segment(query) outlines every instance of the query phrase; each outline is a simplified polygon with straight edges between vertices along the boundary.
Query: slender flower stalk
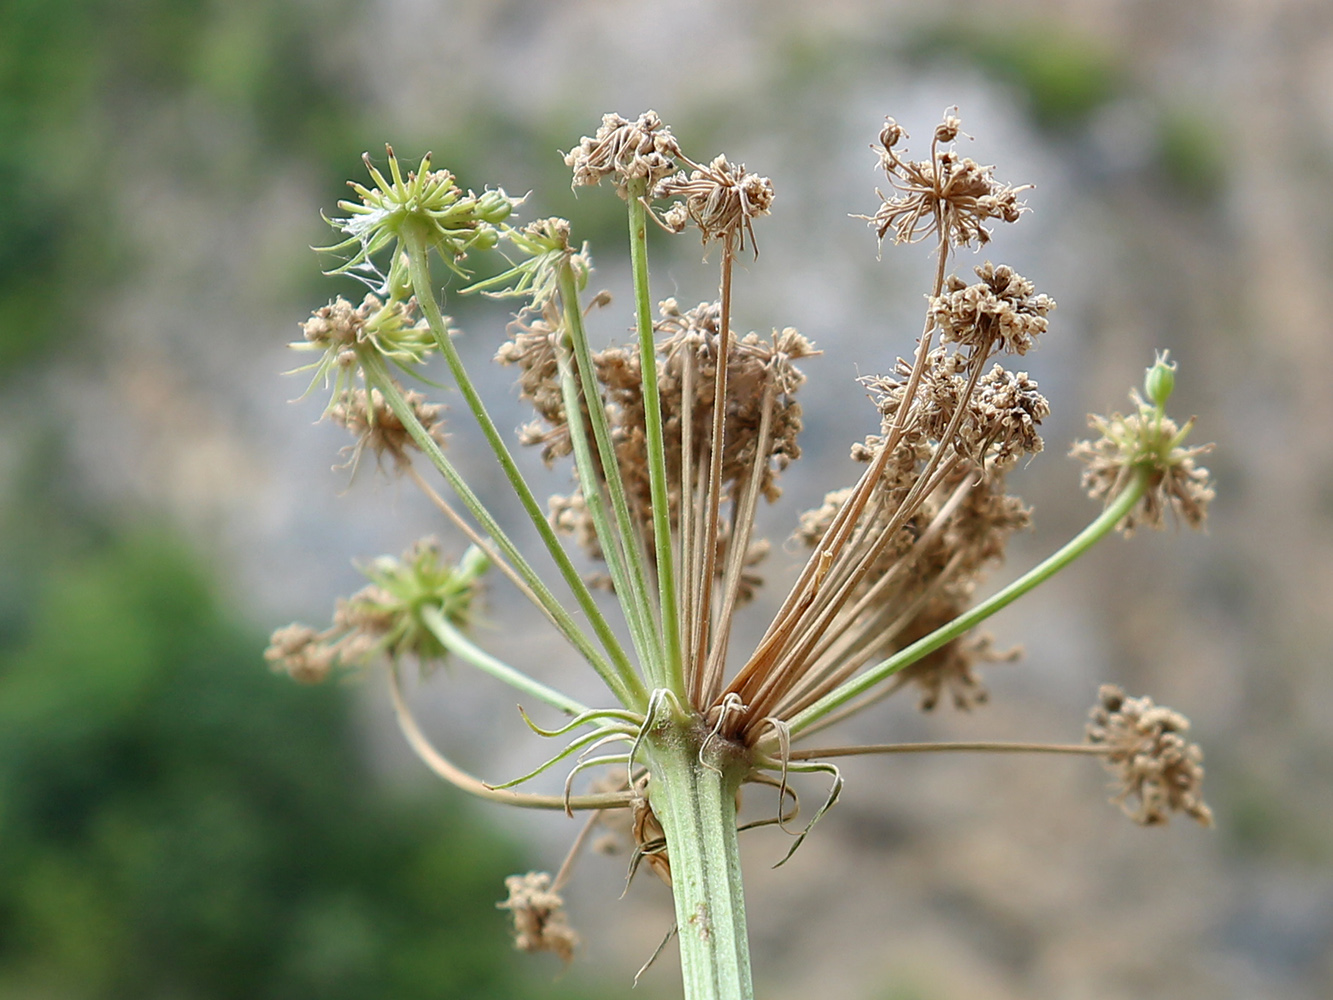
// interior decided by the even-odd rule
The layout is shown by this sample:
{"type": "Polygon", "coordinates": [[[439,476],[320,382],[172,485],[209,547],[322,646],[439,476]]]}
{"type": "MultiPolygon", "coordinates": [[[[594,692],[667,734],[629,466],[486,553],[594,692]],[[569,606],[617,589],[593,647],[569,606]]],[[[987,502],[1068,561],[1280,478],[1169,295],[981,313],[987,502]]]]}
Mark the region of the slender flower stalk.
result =
{"type": "MultiPolygon", "coordinates": [[[[1051,408],[1031,378],[996,359],[1032,351],[1045,337],[1055,303],[1007,264],[981,263],[972,278],[948,273],[957,249],[991,242],[994,225],[1020,219],[1022,191],[953,149],[962,123],[950,113],[933,132],[927,159],[909,159],[903,129],[889,119],[875,146],[891,191],[867,220],[880,240],[933,245],[935,270],[916,350],[861,381],[875,409],[850,451],[863,474],[802,517],[795,538],[810,549],[805,565],[754,649],[733,649],[733,622],[755,593],[767,544],[754,533],[759,501],[779,498],[778,475],[799,456],[801,361],[819,352],[794,328],[741,335],[732,329],[737,254],[757,251],[756,226],[774,208],[773,182],[722,156],[692,160],[653,111],[633,121],[611,114],[566,157],[576,187],[609,180],[627,207],[635,337],[627,346],[595,350],[585,321],[591,260],[562,218],[512,224],[519,202],[500,191],[465,192],[427,157],[406,173],[390,148],[386,173],[367,162],[373,186],[355,184],[331,252],[373,288],[358,307],[337,299],[307,321],[298,349],[317,352],[311,386],[332,390],[325,414],[352,432],[349,466],[370,450],[381,470],[410,477],[470,547],[455,564],[431,541],[366,566],[370,585],[340,604],[327,631],[294,624],[276,632],[266,658],[298,680],[315,683],[335,669],[386,661],[395,713],[407,741],[433,773],[472,795],[527,808],[624,812],[634,847],[630,875],[645,865],[672,887],[686,997],[696,1000],[753,997],[738,833],[771,822],[792,833],[793,852],[843,792],[837,757],[946,751],[1099,756],[1118,777],[1117,803],[1140,824],[1162,824],[1176,811],[1210,823],[1199,788],[1204,770],[1183,715],[1104,686],[1081,745],[988,740],[949,744],[799,745],[880,699],[915,686],[927,712],[946,699],[965,711],[987,701],[977,665],[1005,658],[976,627],[1118,530],[1163,526],[1167,511],[1198,528],[1214,492],[1183,427],[1166,415],[1176,367],[1161,354],[1128,416],[1091,417],[1097,439],[1073,447],[1102,513],[1058,551],[983,601],[973,602],[977,584],[1031,514],[1006,488],[1007,472],[1044,447],[1038,429],[1051,408]],[[401,680],[411,662],[425,675],[450,655],[567,719],[549,730],[522,716],[536,735],[564,744],[524,776],[492,785],[456,767],[416,722],[401,680]],[[542,507],[514,460],[457,350],[432,272],[433,260],[466,280],[473,258],[505,248],[507,267],[461,291],[520,302],[496,360],[518,368],[520,393],[537,411],[519,441],[540,447],[547,465],[573,458],[575,491],[542,507]],[[466,635],[484,570],[493,565],[604,680],[614,703],[588,706],[483,649],[466,635]],[[493,498],[475,492],[445,452],[441,408],[401,384],[437,352],[543,546],[547,562],[533,562],[501,527],[493,498]],[[718,255],[719,299],[686,310],[670,298],[653,307],[648,264],[649,220],[673,234],[692,226],[718,255]],[[747,782],[777,790],[773,817],[738,825],[736,796],[747,782]],[[790,776],[822,775],[830,791],[802,826],[790,776]],[[571,541],[606,567],[606,579],[584,580],[565,545],[571,541]],[[563,795],[512,790],[548,771],[565,774],[563,795]],[[630,644],[624,646],[592,588],[611,588],[630,644]],[[586,771],[606,771],[587,791],[576,791],[586,771]]],[[[537,871],[508,880],[518,947],[571,958],[578,943],[560,897],[574,853],[554,878],[537,871]]]]}

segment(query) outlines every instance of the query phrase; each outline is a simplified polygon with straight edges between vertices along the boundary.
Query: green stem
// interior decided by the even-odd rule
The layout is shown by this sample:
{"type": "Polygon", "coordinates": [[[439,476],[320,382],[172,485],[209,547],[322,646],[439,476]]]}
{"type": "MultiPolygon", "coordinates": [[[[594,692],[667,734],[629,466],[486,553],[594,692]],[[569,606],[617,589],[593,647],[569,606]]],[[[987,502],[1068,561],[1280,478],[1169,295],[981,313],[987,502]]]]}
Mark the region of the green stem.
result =
{"type": "Polygon", "coordinates": [[[368,387],[380,393],[421,450],[442,475],[486,533],[490,536],[513,567],[529,585],[540,604],[565,637],[590,663],[615,695],[626,707],[640,711],[646,706],[646,695],[631,669],[632,687],[597,651],[578,627],[569,613],[555,597],[444,454],[439,445],[421,425],[387,371],[382,358],[372,351],[362,351],[359,356],[368,387]]]}
{"type": "Polygon", "coordinates": [[[424,607],[420,613],[421,621],[437,640],[446,648],[479,669],[506,684],[570,716],[577,716],[590,711],[588,707],[537,681],[517,669],[487,653],[474,644],[447,620],[438,607],[424,607]]]}
{"type": "MultiPolygon", "coordinates": [[[[625,706],[642,711],[646,704],[646,691],[582,577],[568,556],[518,468],[466,371],[449,335],[436,301],[430,274],[427,248],[423,243],[409,235],[405,241],[414,293],[454,379],[520,502],[578,603],[613,663],[609,668],[600,657],[590,661],[625,706]]],[[[588,656],[584,646],[576,643],[581,652],[588,656]]]]}
{"type": "Polygon", "coordinates": [[[1101,514],[1063,547],[1032,570],[985,601],[820,698],[789,720],[789,732],[794,736],[840,706],[963,634],[1040,584],[1072,562],[1113,529],[1141,498],[1146,489],[1151,470],[1140,466],[1125,488],[1101,514]]]}
{"type": "MultiPolygon", "coordinates": [[[[567,260],[560,264],[557,277],[566,324],[589,420],[597,447],[604,481],[616,520],[620,548],[625,562],[624,579],[616,581],[618,595],[636,632],[635,638],[641,660],[655,686],[662,682],[661,649],[654,612],[648,596],[648,587],[640,536],[632,517],[596,374],[596,370],[579,306],[577,286],[572,267],[567,260]]],[[[617,545],[617,536],[599,526],[598,533],[604,552],[609,558],[617,545]]],[[[566,403],[567,417],[572,424],[580,410],[566,403]]],[[[585,487],[585,501],[592,502],[593,494],[585,487]]],[[[594,466],[587,461],[587,471],[592,473],[594,466]]]]}
{"type": "Polygon", "coordinates": [[[737,760],[699,760],[703,734],[693,719],[683,725],[676,721],[650,735],[645,748],[652,777],[648,788],[652,808],[666,835],[686,1000],[752,1000],[753,995],[736,824],[736,795],[744,770],[737,760]]]}
{"type": "MultiPolygon", "coordinates": [[[[557,364],[571,446],[584,504],[598,540],[616,595],[632,595],[633,591],[618,540],[608,515],[601,482],[596,474],[597,468],[583,417],[583,406],[586,396],[581,393],[578,375],[570,355],[570,345],[562,338],[556,344],[557,364]]],[[[633,645],[641,662],[650,665],[654,662],[655,638],[645,619],[646,610],[641,603],[632,599],[622,599],[622,605],[633,645]]]]}
{"type": "Polygon", "coordinates": [[[631,179],[627,186],[631,266],[633,279],[645,415],[645,433],[650,481],[656,566],[665,648],[665,685],[682,698],[686,698],[676,592],[664,437],[656,365],[656,357],[647,261],[647,218],[642,198],[646,192],[646,179],[631,179]]]}

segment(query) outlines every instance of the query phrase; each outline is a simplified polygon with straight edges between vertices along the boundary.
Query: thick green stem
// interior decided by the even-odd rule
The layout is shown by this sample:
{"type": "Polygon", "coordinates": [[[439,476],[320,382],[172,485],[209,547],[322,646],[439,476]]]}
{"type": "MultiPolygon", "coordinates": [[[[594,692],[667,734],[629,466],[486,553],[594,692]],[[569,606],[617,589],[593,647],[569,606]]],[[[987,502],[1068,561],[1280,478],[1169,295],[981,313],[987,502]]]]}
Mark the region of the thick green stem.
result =
{"type": "Polygon", "coordinates": [[[1113,529],[1141,498],[1147,487],[1152,469],[1140,466],[1125,488],[1097,519],[1046,560],[984,602],[825,695],[789,720],[789,731],[794,736],[837,708],[966,632],[1046,580],[1072,562],[1113,529]]]}
{"type": "Polygon", "coordinates": [[[701,758],[700,750],[707,732],[694,720],[684,723],[674,721],[649,735],[645,750],[652,776],[649,788],[650,803],[665,833],[670,864],[686,1000],[751,1000],[753,995],[736,824],[736,794],[745,769],[738,757],[728,756],[728,745],[714,742],[701,758]]]}

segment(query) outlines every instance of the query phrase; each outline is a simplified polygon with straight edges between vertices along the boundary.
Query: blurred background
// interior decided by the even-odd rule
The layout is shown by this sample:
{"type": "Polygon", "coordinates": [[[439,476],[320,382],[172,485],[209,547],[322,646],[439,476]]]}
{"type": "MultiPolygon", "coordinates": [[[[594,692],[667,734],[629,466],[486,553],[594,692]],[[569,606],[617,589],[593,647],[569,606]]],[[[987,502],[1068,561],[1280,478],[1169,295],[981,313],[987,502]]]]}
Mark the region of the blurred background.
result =
{"type": "MultiPolygon", "coordinates": [[[[759,995],[887,1000],[1327,997],[1333,993],[1333,600],[1333,198],[1333,6],[1313,0],[882,3],[334,0],[4,0],[0,8],[0,997],[48,999],[620,996],[672,922],[666,890],[643,878],[620,901],[625,859],[586,858],[567,895],[585,945],[572,968],[513,954],[498,901],[506,873],[558,866],[576,824],[474,804],[432,780],[401,744],[376,676],[308,690],[268,674],[260,657],[268,631],[295,618],[322,626],[336,597],[361,585],[352,561],[398,551],[431,530],[461,548],[408,486],[332,468],[346,440],[318,417],[285,347],[311,309],[355,287],[320,277],[321,219],[387,139],[408,160],[430,150],[468,186],[534,192],[523,216],[569,215],[617,301],[596,317],[595,335],[623,341],[629,323],[622,206],[607,190],[572,195],[561,156],[606,113],[657,109],[696,160],[722,152],[773,179],[778,201],[758,232],[763,254],[737,277],[736,327],[796,326],[825,351],[807,364],[805,451],[771,511],[768,601],[781,594],[796,515],[855,474],[846,447],[875,425],[853,377],[883,371],[913,346],[931,265],[925,247],[877,247],[862,220],[878,206],[872,142],[886,114],[898,118],[922,153],[943,110],[959,106],[969,154],[1029,191],[1030,213],[973,259],[1009,262],[1060,303],[1042,348],[1022,360],[1053,404],[1044,453],[1013,478],[1036,514],[996,581],[1029,567],[1095,514],[1065,453],[1090,412],[1121,408],[1159,347],[1180,361],[1173,412],[1197,415],[1219,490],[1208,533],[1116,538],[992,623],[1000,646],[1022,642],[1026,659],[988,670],[992,704],[970,715],[894,701],[847,727],[859,741],[988,738],[1076,740],[1101,681],[1184,710],[1206,752],[1216,828],[1137,829],[1106,802],[1105,775],[1088,760],[949,758],[851,762],[842,801],[785,868],[785,836],[760,831],[744,847],[759,995]]],[[[535,765],[548,748],[520,725],[509,693],[460,669],[436,675],[415,697],[439,744],[491,779],[535,765]]],[[[597,688],[497,582],[480,631],[483,644],[585,698],[597,688]]],[[[503,305],[447,298],[502,427],[526,421],[506,373],[488,365],[507,319],[503,305]]],[[[688,305],[714,296],[715,270],[691,239],[654,242],[654,293],[688,305]]],[[[503,495],[462,414],[455,413],[449,447],[484,496],[503,495]]],[[[677,992],[674,947],[638,988],[652,998],[677,992]]],[[[527,457],[539,490],[567,491],[567,474],[527,457]]]]}

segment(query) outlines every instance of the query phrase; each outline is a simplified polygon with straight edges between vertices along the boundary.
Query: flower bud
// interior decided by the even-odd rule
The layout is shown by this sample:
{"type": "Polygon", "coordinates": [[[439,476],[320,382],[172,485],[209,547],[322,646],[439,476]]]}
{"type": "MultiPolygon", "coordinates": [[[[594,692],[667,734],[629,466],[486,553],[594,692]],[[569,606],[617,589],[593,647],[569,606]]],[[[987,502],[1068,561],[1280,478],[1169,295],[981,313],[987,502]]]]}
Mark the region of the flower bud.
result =
{"type": "Polygon", "coordinates": [[[514,199],[509,196],[501,189],[487,189],[477,198],[476,215],[482,221],[495,225],[505,221],[512,214],[514,207],[520,199],[514,199]]]}
{"type": "Polygon", "coordinates": [[[1174,389],[1176,363],[1168,361],[1169,351],[1163,351],[1158,354],[1154,365],[1146,370],[1145,385],[1146,398],[1154,406],[1160,409],[1165,406],[1174,389]]]}
{"type": "Polygon", "coordinates": [[[470,242],[472,249],[483,250],[489,250],[494,248],[498,244],[499,238],[498,232],[489,225],[478,230],[470,242]]]}

